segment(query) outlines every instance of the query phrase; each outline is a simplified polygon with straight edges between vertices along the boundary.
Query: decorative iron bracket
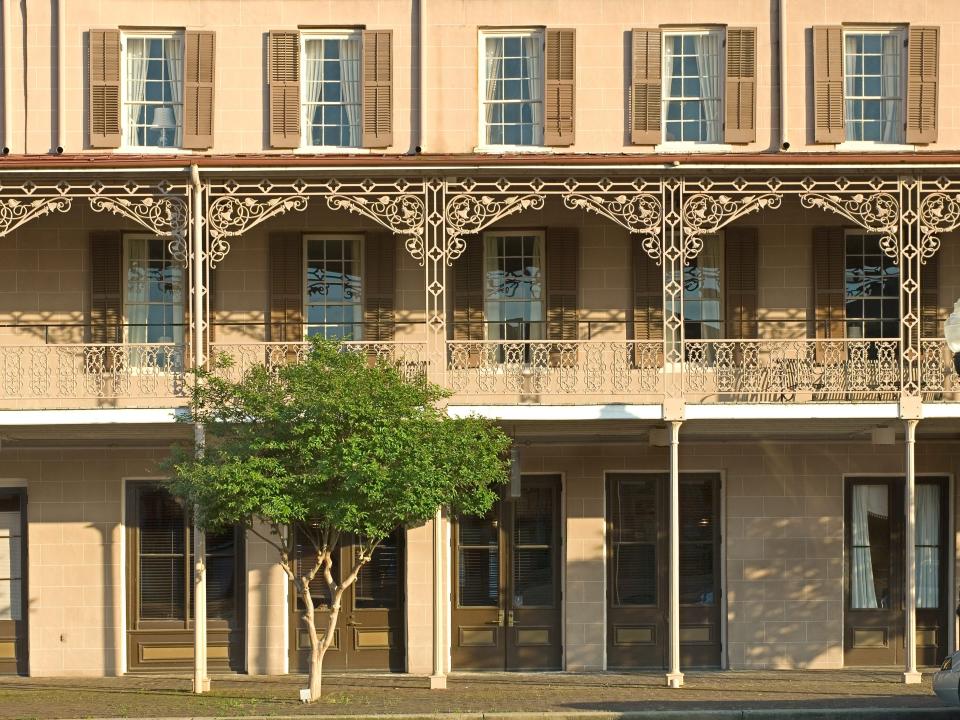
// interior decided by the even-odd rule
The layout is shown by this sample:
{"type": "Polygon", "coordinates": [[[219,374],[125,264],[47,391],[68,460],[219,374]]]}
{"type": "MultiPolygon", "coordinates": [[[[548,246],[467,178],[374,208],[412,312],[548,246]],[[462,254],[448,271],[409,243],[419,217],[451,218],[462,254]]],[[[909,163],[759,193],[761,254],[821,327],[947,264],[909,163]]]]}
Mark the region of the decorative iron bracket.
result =
{"type": "Polygon", "coordinates": [[[459,194],[452,197],[447,203],[444,211],[449,244],[447,250],[447,264],[451,263],[458,258],[466,248],[465,236],[477,233],[503,218],[528,209],[539,210],[544,207],[545,195],[536,193],[509,196],[499,200],[487,195],[476,196],[469,194],[459,194]]]}
{"type": "Polygon", "coordinates": [[[12,198],[0,202],[0,237],[5,236],[23,224],[35,218],[47,215],[53,212],[66,212],[70,210],[72,203],[71,198],[63,196],[32,199],[28,201],[22,201],[12,198]]]}
{"type": "Polygon", "coordinates": [[[777,209],[781,206],[782,196],[778,193],[766,193],[733,197],[723,194],[715,196],[705,193],[696,193],[687,198],[683,204],[682,215],[684,238],[683,256],[685,260],[691,260],[697,257],[703,248],[703,236],[714,233],[740,217],[762,209],[777,209]]]}
{"type": "Polygon", "coordinates": [[[660,237],[662,218],[662,205],[657,197],[648,193],[641,193],[632,195],[620,194],[610,198],[598,195],[590,195],[574,192],[563,196],[564,207],[571,210],[582,209],[606,217],[632,233],[643,237],[642,246],[647,255],[659,265],[662,258],[662,246],[660,237]]]}
{"type": "Polygon", "coordinates": [[[423,237],[426,213],[423,198],[413,194],[398,195],[383,195],[372,199],[361,195],[349,195],[335,194],[327,197],[327,206],[332,210],[346,210],[366,217],[405,239],[405,247],[414,259],[422,262],[424,257],[424,242],[423,237]]]}
{"type": "Polygon", "coordinates": [[[107,212],[128,218],[158,236],[170,236],[169,250],[173,258],[178,262],[185,263],[188,255],[188,251],[186,239],[188,227],[188,210],[186,201],[177,197],[157,197],[148,196],[137,199],[98,195],[89,198],[90,208],[96,212],[107,212]]]}
{"type": "Polygon", "coordinates": [[[920,256],[922,264],[935,255],[941,246],[940,234],[953,231],[960,228],[960,193],[951,194],[943,192],[934,192],[923,196],[919,208],[920,234],[920,256]]]}
{"type": "Polygon", "coordinates": [[[880,234],[880,246],[885,255],[895,260],[899,259],[898,225],[900,221],[900,204],[892,194],[887,192],[861,193],[850,195],[843,195],[832,193],[805,192],[800,194],[800,200],[803,207],[809,209],[820,208],[840,215],[869,231],[880,234]]]}

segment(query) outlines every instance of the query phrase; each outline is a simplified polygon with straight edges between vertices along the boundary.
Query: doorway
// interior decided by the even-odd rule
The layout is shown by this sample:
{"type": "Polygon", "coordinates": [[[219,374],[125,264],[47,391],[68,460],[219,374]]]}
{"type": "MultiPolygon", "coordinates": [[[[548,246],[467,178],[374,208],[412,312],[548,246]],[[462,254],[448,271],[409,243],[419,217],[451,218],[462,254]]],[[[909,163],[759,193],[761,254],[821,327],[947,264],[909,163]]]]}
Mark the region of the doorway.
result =
{"type": "Polygon", "coordinates": [[[27,630],[27,533],[26,492],[24,488],[2,488],[0,492],[0,674],[15,674],[26,675],[28,671],[27,654],[28,649],[27,630]]]}

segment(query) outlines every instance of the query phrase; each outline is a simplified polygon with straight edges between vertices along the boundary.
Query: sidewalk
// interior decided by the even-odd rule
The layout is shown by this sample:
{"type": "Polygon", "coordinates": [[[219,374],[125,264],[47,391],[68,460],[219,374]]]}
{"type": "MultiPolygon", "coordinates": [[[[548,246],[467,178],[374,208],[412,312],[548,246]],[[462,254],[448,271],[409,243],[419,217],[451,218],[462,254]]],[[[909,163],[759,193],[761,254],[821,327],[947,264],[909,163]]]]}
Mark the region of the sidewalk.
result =
{"type": "Polygon", "coordinates": [[[366,717],[385,714],[421,717],[443,713],[448,717],[490,718],[508,712],[517,720],[553,713],[552,720],[579,718],[746,718],[878,718],[960,717],[960,709],[947,710],[931,692],[931,675],[925,675],[923,685],[903,686],[899,671],[835,671],[694,672],[687,674],[685,687],[676,691],[666,688],[661,674],[570,674],[562,673],[512,674],[459,674],[451,676],[447,691],[429,691],[424,678],[401,675],[327,675],[324,679],[324,696],[317,704],[303,705],[297,701],[297,689],[305,685],[305,676],[255,677],[239,675],[213,676],[211,693],[196,697],[190,693],[190,679],[182,676],[128,676],[121,678],[5,678],[0,681],[0,718],[234,717],[324,715],[366,717]]]}

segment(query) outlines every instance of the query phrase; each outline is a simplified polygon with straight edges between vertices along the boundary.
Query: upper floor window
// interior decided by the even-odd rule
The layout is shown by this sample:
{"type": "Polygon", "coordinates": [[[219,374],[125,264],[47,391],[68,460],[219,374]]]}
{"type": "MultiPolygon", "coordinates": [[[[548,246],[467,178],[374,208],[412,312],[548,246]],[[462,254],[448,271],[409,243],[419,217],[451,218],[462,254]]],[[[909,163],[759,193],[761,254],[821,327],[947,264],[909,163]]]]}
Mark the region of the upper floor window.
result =
{"type": "Polygon", "coordinates": [[[898,30],[865,31],[848,31],[844,33],[844,67],[845,137],[847,141],[861,141],[894,144],[903,142],[903,89],[904,85],[902,60],[903,32],[898,30]]]}
{"type": "Polygon", "coordinates": [[[483,53],[481,87],[483,95],[482,112],[482,138],[484,144],[495,146],[538,146],[543,144],[543,35],[541,31],[483,33],[482,40],[483,53]]]}
{"type": "Polygon", "coordinates": [[[487,340],[537,340],[545,338],[544,317],[544,236],[542,232],[530,231],[492,233],[485,235],[484,253],[485,277],[484,297],[487,340]]]}
{"type": "Polygon", "coordinates": [[[900,338],[900,285],[899,266],[880,249],[880,236],[850,230],[845,237],[845,303],[846,337],[853,339],[900,338]]]}
{"type": "Polygon", "coordinates": [[[664,125],[663,141],[670,142],[721,143],[723,132],[723,76],[722,33],[717,30],[664,33],[663,69],[664,87],[663,99],[664,125]]]}
{"type": "Polygon", "coordinates": [[[340,33],[302,34],[302,83],[303,145],[314,147],[361,147],[361,37],[359,32],[340,33]]]}
{"type": "Polygon", "coordinates": [[[357,236],[307,235],[305,239],[306,287],[305,299],[306,309],[306,332],[307,336],[320,335],[328,339],[349,340],[363,340],[363,304],[361,274],[361,238],[357,236]]]}
{"type": "Polygon", "coordinates": [[[689,340],[716,339],[724,337],[722,271],[723,265],[721,236],[717,235],[708,235],[703,238],[703,249],[696,257],[685,262],[682,273],[683,300],[682,313],[684,325],[684,337],[689,340]]]}
{"type": "Polygon", "coordinates": [[[178,148],[182,146],[183,119],[184,53],[182,33],[124,35],[125,59],[123,66],[124,78],[122,83],[125,144],[130,147],[178,148]]]}
{"type": "Polygon", "coordinates": [[[169,254],[168,239],[150,235],[125,235],[124,243],[126,284],[124,291],[125,342],[136,344],[183,344],[184,314],[183,281],[182,267],[169,254]]]}

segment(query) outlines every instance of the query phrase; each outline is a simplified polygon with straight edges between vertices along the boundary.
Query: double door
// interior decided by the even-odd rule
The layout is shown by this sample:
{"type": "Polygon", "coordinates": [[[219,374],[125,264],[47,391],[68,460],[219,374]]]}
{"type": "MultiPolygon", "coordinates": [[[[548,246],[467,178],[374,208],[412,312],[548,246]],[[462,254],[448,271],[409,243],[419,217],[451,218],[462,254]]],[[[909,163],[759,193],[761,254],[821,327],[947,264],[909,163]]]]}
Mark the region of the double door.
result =
{"type": "MultiPolygon", "coordinates": [[[[668,659],[669,495],[669,476],[664,473],[612,473],[608,475],[607,498],[608,537],[607,646],[608,668],[665,668],[668,659]]],[[[712,473],[681,473],[679,483],[680,667],[719,667],[721,658],[720,623],[720,535],[719,511],[720,477],[712,473]]]]}
{"type": "MultiPolygon", "coordinates": [[[[372,558],[362,569],[355,583],[345,591],[341,601],[341,609],[333,634],[333,640],[324,658],[324,670],[339,671],[361,670],[403,672],[405,668],[404,609],[404,532],[398,529],[377,547],[372,558]]],[[[303,602],[291,587],[291,666],[304,673],[309,670],[310,637],[303,615],[303,602]]],[[[315,621],[319,639],[323,637],[328,623],[330,598],[326,582],[319,572],[311,584],[311,594],[315,608],[315,621]]],[[[360,548],[354,538],[348,536],[342,540],[335,551],[333,571],[335,579],[339,580],[342,568],[351,568],[360,548]]],[[[298,563],[309,551],[305,543],[298,543],[298,563]]]]}
{"type": "MultiPolygon", "coordinates": [[[[849,666],[901,666],[905,661],[905,593],[906,583],[905,550],[908,539],[905,532],[904,478],[848,478],[846,486],[845,518],[846,568],[844,630],[844,663],[849,666]]],[[[947,478],[917,477],[915,488],[916,530],[915,534],[917,658],[918,666],[937,666],[946,655],[948,590],[947,583],[948,541],[947,478]]]]}
{"type": "Polygon", "coordinates": [[[27,590],[25,576],[27,566],[26,549],[26,494],[22,488],[0,489],[0,674],[27,674],[27,590]]]}
{"type": "Polygon", "coordinates": [[[524,475],[521,479],[520,497],[503,497],[485,517],[461,517],[453,523],[453,635],[451,644],[452,668],[460,670],[553,670],[562,668],[561,614],[561,553],[560,510],[561,479],[559,475],[524,475]]]}

